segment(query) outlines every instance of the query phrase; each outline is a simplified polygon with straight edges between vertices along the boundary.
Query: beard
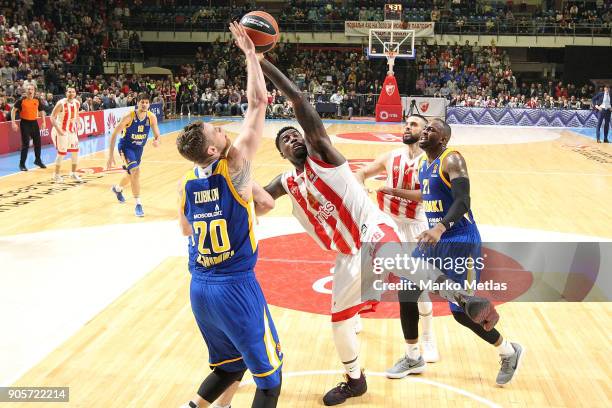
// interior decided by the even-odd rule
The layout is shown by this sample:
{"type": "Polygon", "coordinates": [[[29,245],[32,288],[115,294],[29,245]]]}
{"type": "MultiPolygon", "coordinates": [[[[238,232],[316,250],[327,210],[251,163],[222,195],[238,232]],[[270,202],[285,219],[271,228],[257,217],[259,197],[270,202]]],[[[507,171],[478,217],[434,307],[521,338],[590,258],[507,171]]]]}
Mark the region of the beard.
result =
{"type": "Polygon", "coordinates": [[[305,146],[304,147],[294,151],[294,157],[298,160],[303,161],[307,158],[308,154],[308,152],[305,146]]]}
{"type": "Polygon", "coordinates": [[[419,136],[411,135],[413,134],[408,135],[404,134],[402,138],[402,140],[403,144],[407,145],[411,145],[417,143],[419,140],[419,136]]]}

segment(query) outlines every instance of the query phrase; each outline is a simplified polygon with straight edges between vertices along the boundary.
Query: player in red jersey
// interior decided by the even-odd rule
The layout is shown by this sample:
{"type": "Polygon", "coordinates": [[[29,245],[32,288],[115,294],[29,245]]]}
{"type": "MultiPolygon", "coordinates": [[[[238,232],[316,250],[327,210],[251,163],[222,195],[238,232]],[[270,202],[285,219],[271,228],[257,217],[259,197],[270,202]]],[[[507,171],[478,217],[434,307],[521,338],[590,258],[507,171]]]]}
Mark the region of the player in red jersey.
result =
{"type": "MultiPolygon", "coordinates": [[[[353,319],[357,314],[374,310],[381,294],[366,291],[377,277],[374,273],[361,273],[362,265],[371,266],[381,259],[386,260],[396,254],[400,241],[395,222],[372,202],[351,171],[348,162],[333,145],[317,112],[295,85],[270,62],[262,59],[261,64],[264,73],[272,82],[293,104],[296,117],[304,132],[304,136],[297,128],[287,127],[280,130],[276,139],[276,145],[282,156],[293,164],[294,170],[278,176],[264,188],[275,199],[286,194],[292,199],[293,214],[311,236],[322,248],[337,252],[332,293],[332,326],[336,348],[347,372],[346,380],[327,392],[323,399],[324,405],[335,405],[343,403],[348,398],[363,395],[367,390],[366,380],[358,361],[358,343],[353,319]]],[[[489,330],[497,323],[498,316],[489,300],[467,295],[465,290],[454,290],[449,287],[435,291],[446,299],[463,307],[471,318],[489,330]]],[[[391,267],[387,271],[416,283],[430,281],[441,283],[449,281],[440,271],[424,268],[412,270],[391,267]]]]}
{"type": "MultiPolygon", "coordinates": [[[[400,290],[397,295],[400,302],[400,318],[406,346],[405,356],[393,367],[386,371],[389,378],[400,378],[410,374],[418,374],[425,371],[426,363],[438,362],[439,356],[433,330],[433,308],[427,292],[419,291],[400,290]],[[419,321],[422,326],[421,340],[422,356],[419,347],[419,321]]],[[[420,135],[427,123],[427,119],[419,114],[414,114],[407,117],[402,138],[403,146],[383,154],[354,174],[363,185],[366,179],[387,172],[386,187],[413,190],[419,189],[418,174],[418,163],[424,153],[418,144],[420,135]]],[[[386,194],[380,188],[377,192],[377,201],[380,209],[391,216],[397,224],[401,239],[405,242],[416,242],[419,234],[428,229],[427,220],[422,203],[386,194]]]]}
{"type": "Polygon", "coordinates": [[[55,162],[55,169],[53,179],[57,182],[63,182],[62,177],[60,174],[61,163],[68,152],[71,153],[72,170],[69,177],[78,182],[83,182],[76,172],[78,163],[79,143],[77,134],[79,121],[80,102],[76,98],[76,90],[73,86],[66,89],[66,97],[57,102],[51,114],[51,121],[52,125],[51,136],[53,142],[57,150],[57,156],[55,162]]]}

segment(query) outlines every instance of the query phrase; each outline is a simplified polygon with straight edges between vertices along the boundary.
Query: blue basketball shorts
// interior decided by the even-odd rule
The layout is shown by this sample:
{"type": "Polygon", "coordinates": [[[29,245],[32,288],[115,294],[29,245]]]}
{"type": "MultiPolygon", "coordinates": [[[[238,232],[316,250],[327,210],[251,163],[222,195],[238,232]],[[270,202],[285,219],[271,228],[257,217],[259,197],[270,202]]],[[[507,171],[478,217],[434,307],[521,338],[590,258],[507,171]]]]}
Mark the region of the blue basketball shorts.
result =
{"type": "Polygon", "coordinates": [[[281,370],[283,357],[277,332],[262,291],[255,277],[254,271],[242,274],[226,276],[218,275],[208,276],[198,273],[192,275],[190,294],[192,310],[201,333],[207,345],[209,354],[209,365],[231,372],[249,369],[258,388],[265,389],[277,387],[281,382],[281,370]]]}

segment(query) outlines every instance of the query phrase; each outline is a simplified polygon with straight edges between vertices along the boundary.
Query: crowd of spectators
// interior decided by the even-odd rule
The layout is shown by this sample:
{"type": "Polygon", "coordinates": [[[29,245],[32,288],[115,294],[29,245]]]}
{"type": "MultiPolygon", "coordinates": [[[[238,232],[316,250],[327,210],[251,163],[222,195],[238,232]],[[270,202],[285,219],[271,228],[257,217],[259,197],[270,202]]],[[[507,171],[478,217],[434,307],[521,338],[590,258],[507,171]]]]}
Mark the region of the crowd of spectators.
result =
{"type": "MultiPolygon", "coordinates": [[[[439,23],[449,23],[456,28],[466,27],[471,23],[485,23],[489,29],[499,28],[503,31],[507,30],[516,23],[523,22],[527,25],[534,24],[541,26],[546,23],[555,23],[571,30],[576,23],[604,24],[604,28],[609,28],[612,20],[612,1],[608,0],[563,2],[564,8],[555,10],[553,2],[542,0],[541,5],[529,6],[526,1],[489,1],[479,0],[475,1],[457,0],[414,0],[403,3],[403,21],[431,21],[439,23]]],[[[342,21],[346,20],[379,21],[384,19],[383,6],[387,1],[370,1],[348,0],[346,7],[342,1],[306,0],[292,0],[281,14],[281,21],[298,22],[342,21]]]]}
{"type": "Polygon", "coordinates": [[[485,107],[513,107],[575,109],[588,108],[594,91],[592,86],[585,85],[578,87],[573,84],[565,84],[560,81],[549,80],[544,86],[541,82],[529,84],[518,79],[512,70],[509,55],[493,45],[481,46],[477,43],[471,45],[467,42],[463,45],[428,45],[424,43],[417,48],[417,67],[419,74],[416,84],[417,92],[429,96],[446,97],[451,105],[485,107]]]}
{"type": "Polygon", "coordinates": [[[7,99],[11,99],[18,95],[25,84],[32,83],[38,88],[53,94],[61,93],[60,84],[69,80],[72,72],[88,72],[92,78],[103,73],[103,63],[109,50],[118,49],[140,49],[140,41],[137,34],[124,29],[118,18],[130,9],[120,0],[102,2],[67,0],[52,1],[29,0],[1,0],[0,6],[0,93],[7,99]]]}
{"type": "MultiPolygon", "coordinates": [[[[7,11],[7,0],[0,0],[0,30],[1,34],[0,55],[0,107],[16,99],[27,84],[35,84],[47,109],[51,109],[54,97],[63,94],[67,86],[74,86],[81,95],[84,109],[93,110],[134,105],[138,92],[149,92],[155,102],[164,102],[167,113],[179,115],[243,115],[248,107],[245,91],[245,67],[239,51],[231,43],[217,41],[197,47],[193,64],[185,64],[173,70],[173,75],[167,78],[120,75],[109,76],[96,69],[88,71],[70,71],[75,64],[95,64],[110,47],[122,41],[137,42],[137,38],[124,29],[119,20],[133,13],[134,0],[129,6],[122,0],[106,2],[106,6],[93,11],[86,5],[70,0],[63,0],[52,4],[45,1],[43,9],[37,9],[34,0],[21,0],[20,7],[7,11]],[[71,13],[62,12],[68,6],[71,13]],[[90,30],[86,36],[83,26],[90,30]]],[[[428,45],[424,42],[417,46],[417,56],[414,64],[417,94],[446,97],[451,105],[460,106],[511,107],[575,109],[588,108],[594,90],[587,85],[565,84],[556,80],[528,84],[514,74],[508,54],[494,45],[464,44],[428,45]]],[[[372,115],[386,69],[385,60],[368,60],[361,49],[299,45],[282,41],[266,56],[281,68],[314,102],[335,103],[338,108],[333,116],[372,115]]],[[[279,91],[269,88],[269,117],[288,117],[292,115],[292,106],[279,91]]]]}

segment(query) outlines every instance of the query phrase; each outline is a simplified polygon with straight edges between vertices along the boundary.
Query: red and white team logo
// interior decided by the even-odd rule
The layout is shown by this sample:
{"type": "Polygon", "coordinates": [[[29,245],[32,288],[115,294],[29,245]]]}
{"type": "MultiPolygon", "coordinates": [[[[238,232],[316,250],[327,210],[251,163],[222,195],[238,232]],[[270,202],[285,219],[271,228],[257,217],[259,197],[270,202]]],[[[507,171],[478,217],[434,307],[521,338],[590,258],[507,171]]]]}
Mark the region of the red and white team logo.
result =
{"type": "MultiPolygon", "coordinates": [[[[388,84],[386,85],[385,86],[385,90],[387,94],[387,95],[392,96],[395,90],[395,85],[393,84],[388,84]]],[[[382,117],[382,112],[381,115],[382,117]]]]}
{"type": "Polygon", "coordinates": [[[429,102],[422,102],[419,104],[421,112],[427,112],[429,107],[429,102]]]}

